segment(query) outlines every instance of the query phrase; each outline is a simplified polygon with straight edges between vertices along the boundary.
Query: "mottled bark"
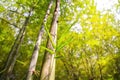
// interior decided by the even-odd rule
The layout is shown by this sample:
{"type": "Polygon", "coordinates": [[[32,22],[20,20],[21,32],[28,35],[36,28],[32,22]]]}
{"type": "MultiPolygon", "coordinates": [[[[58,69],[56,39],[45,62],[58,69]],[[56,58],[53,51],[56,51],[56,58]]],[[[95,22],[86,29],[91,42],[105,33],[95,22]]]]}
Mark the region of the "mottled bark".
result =
{"type": "Polygon", "coordinates": [[[44,18],[44,20],[42,24],[41,29],[40,29],[38,37],[35,45],[33,53],[30,64],[28,71],[27,77],[26,80],[32,80],[32,75],[35,70],[36,65],[38,57],[39,49],[40,44],[41,46],[41,42],[44,31],[44,24],[46,24],[49,13],[50,15],[50,10],[52,6],[53,0],[51,0],[48,6],[48,8],[46,14],[44,18]]]}
{"type": "Polygon", "coordinates": [[[12,72],[17,58],[19,54],[19,52],[18,54],[20,46],[23,41],[26,29],[27,25],[29,21],[30,15],[33,8],[31,8],[31,11],[30,9],[28,17],[26,17],[25,21],[21,29],[20,30],[20,31],[15,41],[13,46],[12,47],[10,52],[9,53],[8,57],[6,61],[6,63],[4,67],[4,71],[5,70],[2,74],[1,73],[0,80],[9,80],[11,77],[12,72]]]}
{"type": "MultiPolygon", "coordinates": [[[[55,54],[51,54],[50,52],[46,51],[45,52],[44,58],[42,66],[40,73],[40,80],[54,80],[55,78],[55,57],[54,59],[55,54]]],[[[51,26],[50,30],[50,34],[52,39],[52,42],[51,41],[49,37],[48,39],[47,46],[46,47],[51,50],[55,52],[55,48],[53,47],[52,43],[53,42],[56,47],[57,32],[57,25],[59,12],[60,4],[60,0],[56,0],[56,7],[55,8],[53,17],[51,26]]]]}

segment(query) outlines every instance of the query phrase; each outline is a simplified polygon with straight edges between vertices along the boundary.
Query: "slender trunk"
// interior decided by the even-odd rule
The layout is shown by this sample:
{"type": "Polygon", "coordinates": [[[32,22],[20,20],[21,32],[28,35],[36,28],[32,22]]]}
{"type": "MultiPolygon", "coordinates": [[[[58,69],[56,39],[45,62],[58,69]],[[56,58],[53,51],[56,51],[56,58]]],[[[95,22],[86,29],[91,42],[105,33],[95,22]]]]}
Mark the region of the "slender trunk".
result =
{"type": "Polygon", "coordinates": [[[39,49],[40,44],[41,46],[41,41],[44,31],[44,24],[46,24],[49,13],[50,15],[50,10],[52,6],[53,0],[51,0],[48,6],[48,8],[46,14],[44,18],[44,20],[42,24],[41,29],[40,29],[38,37],[35,45],[33,53],[30,64],[27,76],[26,80],[32,80],[32,75],[35,70],[36,65],[38,57],[39,49]]]}
{"type": "Polygon", "coordinates": [[[14,67],[18,54],[20,46],[23,41],[23,40],[25,33],[26,29],[30,16],[32,9],[29,11],[29,16],[26,18],[24,23],[21,29],[20,30],[20,31],[15,41],[13,46],[12,47],[10,53],[9,51],[9,55],[6,61],[6,63],[4,67],[4,71],[5,70],[1,75],[0,80],[9,80],[14,67]]]}
{"type": "MultiPolygon", "coordinates": [[[[42,67],[40,73],[40,80],[54,80],[55,78],[55,59],[54,58],[55,54],[51,54],[47,51],[45,51],[44,59],[43,62],[42,67]]],[[[50,32],[54,45],[56,45],[57,33],[57,27],[58,15],[60,4],[60,0],[56,0],[56,5],[54,13],[52,22],[50,30],[50,32]]],[[[47,47],[49,49],[55,52],[55,48],[54,48],[50,39],[51,38],[48,38],[47,47]]]]}

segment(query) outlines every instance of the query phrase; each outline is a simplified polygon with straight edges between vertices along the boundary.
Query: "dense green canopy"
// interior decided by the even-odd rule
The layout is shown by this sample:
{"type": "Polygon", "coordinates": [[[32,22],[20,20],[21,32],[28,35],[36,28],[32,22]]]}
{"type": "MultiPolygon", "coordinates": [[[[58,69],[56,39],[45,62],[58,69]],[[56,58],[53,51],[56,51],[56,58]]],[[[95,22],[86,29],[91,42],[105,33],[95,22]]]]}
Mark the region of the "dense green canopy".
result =
{"type": "MultiPolygon", "coordinates": [[[[40,73],[43,61],[44,54],[47,50],[51,55],[55,54],[56,63],[55,74],[55,80],[120,80],[120,24],[120,16],[118,16],[120,12],[120,7],[119,0],[118,1],[118,3],[111,5],[113,6],[109,9],[98,10],[97,8],[98,6],[94,0],[61,0],[60,3],[60,8],[58,13],[59,15],[57,23],[58,27],[57,31],[57,40],[56,45],[51,41],[51,43],[55,51],[53,51],[47,48],[48,41],[47,40],[52,38],[51,37],[51,33],[49,33],[51,25],[52,24],[55,10],[56,3],[54,3],[58,0],[53,0],[53,4],[50,10],[50,14],[48,14],[48,16],[46,24],[44,24],[44,33],[42,39],[42,41],[40,46],[38,58],[36,68],[33,74],[33,80],[39,80],[40,76],[40,73]]],[[[0,0],[0,77],[2,76],[1,75],[5,74],[7,68],[5,68],[9,56],[14,44],[21,44],[18,51],[17,58],[15,61],[15,65],[14,65],[12,73],[10,73],[10,80],[26,80],[26,78],[32,55],[36,41],[38,36],[39,30],[44,22],[44,18],[50,2],[50,0],[0,0]],[[25,33],[22,41],[21,40],[17,42],[16,41],[20,32],[24,26],[26,26],[22,33],[25,33]]],[[[17,50],[17,46],[13,48],[17,50]]]]}

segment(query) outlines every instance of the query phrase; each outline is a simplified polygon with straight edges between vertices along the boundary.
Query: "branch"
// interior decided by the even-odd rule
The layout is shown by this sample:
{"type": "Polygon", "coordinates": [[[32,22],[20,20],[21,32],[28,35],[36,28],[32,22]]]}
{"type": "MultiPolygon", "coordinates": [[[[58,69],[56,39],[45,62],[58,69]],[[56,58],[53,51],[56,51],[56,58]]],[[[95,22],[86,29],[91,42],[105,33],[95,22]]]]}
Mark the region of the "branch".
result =
{"type": "Polygon", "coordinates": [[[9,24],[15,26],[13,27],[17,28],[19,27],[15,24],[14,23],[10,23],[10,22],[0,17],[0,19],[9,24]]]}
{"type": "Polygon", "coordinates": [[[23,16],[23,14],[13,10],[7,10],[13,13],[15,13],[21,16],[23,16]]]}

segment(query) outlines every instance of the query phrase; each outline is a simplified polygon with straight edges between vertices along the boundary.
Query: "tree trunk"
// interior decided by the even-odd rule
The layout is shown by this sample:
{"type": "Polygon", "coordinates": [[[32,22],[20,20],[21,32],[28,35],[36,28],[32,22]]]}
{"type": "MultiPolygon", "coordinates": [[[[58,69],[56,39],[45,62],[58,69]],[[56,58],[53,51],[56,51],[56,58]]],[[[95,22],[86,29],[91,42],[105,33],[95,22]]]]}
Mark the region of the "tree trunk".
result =
{"type": "MultiPolygon", "coordinates": [[[[54,58],[55,54],[51,54],[50,52],[46,51],[45,52],[45,53],[42,66],[40,73],[40,80],[54,80],[55,78],[55,59],[54,58]]],[[[57,29],[58,15],[60,7],[60,0],[56,0],[56,7],[55,8],[53,17],[51,26],[50,30],[50,34],[52,38],[52,41],[51,43],[50,37],[48,38],[47,47],[49,49],[55,52],[55,49],[52,44],[53,41],[54,45],[56,46],[57,33],[57,29]]]]}
{"type": "Polygon", "coordinates": [[[53,0],[51,0],[48,6],[48,8],[46,14],[44,18],[44,20],[42,24],[41,29],[40,29],[38,37],[35,45],[33,53],[30,64],[27,76],[27,79],[25,80],[32,80],[32,75],[35,70],[36,65],[38,57],[39,49],[40,44],[41,46],[41,41],[44,31],[44,24],[46,24],[49,13],[50,15],[50,10],[52,6],[53,0]]]}
{"type": "Polygon", "coordinates": [[[26,29],[30,16],[32,9],[31,7],[31,10],[29,12],[29,16],[27,17],[26,18],[24,23],[21,29],[20,30],[20,31],[15,41],[13,46],[12,47],[10,53],[9,51],[9,55],[6,61],[6,63],[4,67],[4,71],[5,70],[1,75],[0,80],[9,80],[11,76],[15,63],[18,56],[19,49],[21,44],[23,41],[23,40],[25,33],[26,29]]]}

